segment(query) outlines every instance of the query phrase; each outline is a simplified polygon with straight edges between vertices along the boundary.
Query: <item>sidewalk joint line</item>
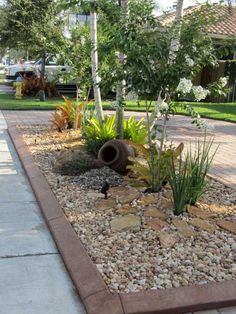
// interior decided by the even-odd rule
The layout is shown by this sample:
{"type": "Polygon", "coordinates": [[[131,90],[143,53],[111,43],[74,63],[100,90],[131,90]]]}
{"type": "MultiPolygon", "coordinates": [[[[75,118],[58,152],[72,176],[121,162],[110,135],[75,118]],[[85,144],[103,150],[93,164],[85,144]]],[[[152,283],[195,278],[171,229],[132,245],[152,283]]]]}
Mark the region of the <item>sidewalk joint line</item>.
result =
{"type": "Polygon", "coordinates": [[[3,259],[17,258],[30,257],[39,256],[54,255],[59,255],[59,253],[57,252],[49,252],[45,253],[36,253],[28,254],[12,255],[0,256],[0,260],[3,259]]]}

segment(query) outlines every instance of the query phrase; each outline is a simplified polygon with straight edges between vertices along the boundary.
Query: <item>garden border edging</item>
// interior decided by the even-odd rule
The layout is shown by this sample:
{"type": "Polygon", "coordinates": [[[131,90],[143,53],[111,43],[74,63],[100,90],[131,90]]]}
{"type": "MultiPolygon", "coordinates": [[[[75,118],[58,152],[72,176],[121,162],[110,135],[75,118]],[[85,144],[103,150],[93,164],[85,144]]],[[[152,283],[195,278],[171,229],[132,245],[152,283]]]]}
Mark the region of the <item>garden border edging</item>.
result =
{"type": "Polygon", "coordinates": [[[30,183],[41,210],[69,274],[86,308],[88,314],[178,314],[196,311],[236,305],[236,281],[234,280],[219,283],[215,283],[162,290],[150,290],[142,292],[124,294],[110,293],[106,285],[96,267],[88,255],[83,245],[70,224],[67,220],[47,180],[39,168],[34,162],[30,152],[24,141],[22,136],[15,126],[9,126],[8,131],[30,183]]]}

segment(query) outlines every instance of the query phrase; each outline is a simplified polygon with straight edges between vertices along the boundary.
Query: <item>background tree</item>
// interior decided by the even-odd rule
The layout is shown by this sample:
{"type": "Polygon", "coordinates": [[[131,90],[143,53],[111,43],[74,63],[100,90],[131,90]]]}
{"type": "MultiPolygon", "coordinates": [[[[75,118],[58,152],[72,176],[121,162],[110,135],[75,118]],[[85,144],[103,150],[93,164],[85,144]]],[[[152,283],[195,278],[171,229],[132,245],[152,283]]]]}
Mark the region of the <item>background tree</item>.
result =
{"type": "Polygon", "coordinates": [[[15,48],[34,51],[40,55],[42,61],[40,75],[42,88],[44,87],[45,67],[46,54],[51,52],[55,54],[59,51],[65,42],[63,33],[64,29],[63,16],[59,7],[54,0],[7,0],[2,7],[4,12],[5,20],[0,31],[1,45],[11,48],[15,48]]]}

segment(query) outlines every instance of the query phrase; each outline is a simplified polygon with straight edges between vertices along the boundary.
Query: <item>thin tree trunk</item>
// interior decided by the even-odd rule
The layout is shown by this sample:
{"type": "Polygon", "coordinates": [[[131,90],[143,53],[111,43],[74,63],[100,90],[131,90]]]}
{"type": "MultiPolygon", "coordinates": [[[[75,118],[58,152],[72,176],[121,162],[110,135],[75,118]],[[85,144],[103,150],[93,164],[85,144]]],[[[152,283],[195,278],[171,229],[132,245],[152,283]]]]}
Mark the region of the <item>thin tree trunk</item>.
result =
{"type": "Polygon", "coordinates": [[[91,35],[92,49],[91,51],[92,69],[93,89],[94,91],[95,106],[97,117],[101,126],[103,123],[104,118],[102,106],[101,101],[101,96],[99,84],[100,81],[98,73],[98,63],[97,42],[97,13],[95,12],[91,12],[91,35]]]}
{"type": "Polygon", "coordinates": [[[46,53],[43,49],[41,57],[41,64],[40,81],[40,88],[39,95],[40,101],[45,101],[45,73],[46,57],[46,53]]]}
{"type": "MultiPolygon", "coordinates": [[[[124,110],[123,105],[124,107],[125,87],[126,83],[125,79],[123,79],[117,83],[116,94],[116,131],[119,139],[123,139],[123,128],[124,110]]],[[[122,15],[120,23],[121,23],[122,27],[125,27],[126,22],[128,14],[128,8],[129,0],[119,0],[119,4],[121,7],[122,15]]],[[[125,62],[125,56],[124,54],[120,52],[118,56],[119,61],[121,65],[122,66],[123,66],[125,62]]]]}
{"type": "Polygon", "coordinates": [[[45,75],[45,71],[46,59],[46,55],[45,51],[43,51],[41,57],[41,62],[42,60],[41,65],[41,67],[40,78],[42,82],[43,82],[45,75]]]}
{"type": "Polygon", "coordinates": [[[175,23],[177,28],[176,31],[177,31],[175,37],[172,39],[170,47],[170,51],[169,56],[170,62],[172,62],[174,61],[176,57],[176,53],[179,49],[180,42],[181,28],[181,21],[183,17],[183,10],[184,0],[178,0],[177,2],[175,16],[175,23]]]}

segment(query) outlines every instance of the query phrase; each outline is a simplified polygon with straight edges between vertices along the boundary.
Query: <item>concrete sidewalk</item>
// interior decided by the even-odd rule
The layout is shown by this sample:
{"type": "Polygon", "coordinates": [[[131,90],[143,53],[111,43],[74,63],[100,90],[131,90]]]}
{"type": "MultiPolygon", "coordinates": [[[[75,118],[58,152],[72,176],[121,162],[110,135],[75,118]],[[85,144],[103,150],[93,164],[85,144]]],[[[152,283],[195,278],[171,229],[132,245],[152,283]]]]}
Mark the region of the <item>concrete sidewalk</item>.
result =
{"type": "Polygon", "coordinates": [[[3,116],[0,111],[0,235],[0,313],[7,314],[85,314],[85,311],[69,277],[45,223],[42,217],[34,196],[6,130],[7,126],[3,116]]]}

